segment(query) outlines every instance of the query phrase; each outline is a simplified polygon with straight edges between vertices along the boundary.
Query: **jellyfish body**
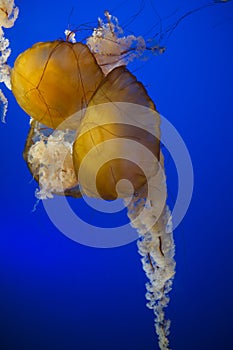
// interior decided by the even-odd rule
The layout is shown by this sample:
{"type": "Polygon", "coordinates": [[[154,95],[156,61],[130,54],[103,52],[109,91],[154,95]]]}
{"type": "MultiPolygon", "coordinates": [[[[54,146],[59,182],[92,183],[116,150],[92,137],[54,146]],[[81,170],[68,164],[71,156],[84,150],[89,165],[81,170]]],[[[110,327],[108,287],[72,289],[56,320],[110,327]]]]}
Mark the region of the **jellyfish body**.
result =
{"type": "MultiPolygon", "coordinates": [[[[48,42],[38,43],[19,55],[15,62],[11,77],[12,92],[21,108],[34,119],[47,126],[56,129],[65,120],[81,109],[86,107],[91,97],[96,90],[99,84],[103,78],[103,74],[94,57],[87,46],[81,43],[72,43],[65,41],[48,42]]],[[[68,127],[68,125],[63,124],[63,128],[68,127]]]]}
{"type": "Polygon", "coordinates": [[[73,147],[73,153],[74,165],[77,177],[84,193],[90,196],[98,197],[111,200],[121,197],[127,197],[136,192],[147,182],[147,176],[152,176],[157,170],[157,162],[159,161],[160,149],[160,118],[153,103],[142,84],[124,67],[117,67],[110,72],[102,82],[90,102],[83,119],[80,128],[79,133],[73,147]],[[148,159],[151,155],[146,152],[148,149],[153,156],[154,161],[150,168],[151,175],[145,175],[143,170],[145,163],[150,164],[151,160],[148,159]],[[128,180],[133,188],[133,190],[126,186],[116,189],[117,185],[121,179],[128,180]],[[145,115],[138,116],[137,109],[137,105],[147,107],[149,111],[145,115]],[[131,140],[142,146],[135,156],[135,149],[130,142],[131,140]],[[79,177],[79,169],[84,162],[86,176],[79,177]],[[155,135],[151,134],[151,128],[157,129],[153,131],[155,135]],[[123,156],[127,155],[127,159],[123,156]],[[86,156],[91,153],[89,157],[86,156]]]}

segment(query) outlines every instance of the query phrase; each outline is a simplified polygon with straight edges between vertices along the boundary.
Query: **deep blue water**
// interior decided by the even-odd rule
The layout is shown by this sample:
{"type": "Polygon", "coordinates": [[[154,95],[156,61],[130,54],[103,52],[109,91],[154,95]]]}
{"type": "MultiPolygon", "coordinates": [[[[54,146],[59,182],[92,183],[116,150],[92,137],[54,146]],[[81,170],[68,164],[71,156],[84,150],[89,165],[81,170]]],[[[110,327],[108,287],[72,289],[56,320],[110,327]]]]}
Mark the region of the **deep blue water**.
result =
{"type": "MultiPolygon", "coordinates": [[[[192,202],[182,223],[175,231],[177,271],[167,313],[172,322],[170,340],[172,349],[179,350],[233,349],[232,323],[233,301],[232,258],[233,242],[232,207],[233,186],[232,139],[233,127],[233,43],[233,3],[214,6],[192,15],[181,22],[167,42],[167,51],[159,57],[152,56],[146,61],[137,61],[129,67],[145,86],[160,112],[177,128],[190,152],[194,170],[195,181],[192,202]]],[[[7,124],[0,125],[1,158],[0,263],[0,350],[40,350],[44,349],[67,350],[79,349],[84,350],[126,349],[143,350],[157,349],[157,340],[153,328],[153,314],[145,305],[145,278],[135,242],[119,248],[98,249],[80,245],[61,234],[49,220],[41,203],[35,213],[31,212],[35,202],[34,192],[36,187],[22,158],[22,153],[28,129],[28,118],[17,104],[11,93],[2,87],[9,100],[7,124]]],[[[73,27],[82,22],[95,27],[96,20],[106,8],[113,12],[128,31],[140,35],[153,36],[158,18],[150,5],[150,1],[145,1],[145,8],[138,12],[143,1],[93,1],[18,1],[20,15],[13,28],[5,31],[11,43],[12,53],[10,61],[12,66],[16,56],[36,42],[61,38],[68,22],[73,27]]],[[[151,1],[163,19],[162,23],[166,26],[166,16],[171,23],[188,10],[206,2],[190,1],[188,8],[185,1],[151,1]],[[168,17],[177,10],[173,17],[168,17]]],[[[169,192],[173,196],[176,192],[177,182],[173,164],[169,156],[166,160],[169,192]]]]}

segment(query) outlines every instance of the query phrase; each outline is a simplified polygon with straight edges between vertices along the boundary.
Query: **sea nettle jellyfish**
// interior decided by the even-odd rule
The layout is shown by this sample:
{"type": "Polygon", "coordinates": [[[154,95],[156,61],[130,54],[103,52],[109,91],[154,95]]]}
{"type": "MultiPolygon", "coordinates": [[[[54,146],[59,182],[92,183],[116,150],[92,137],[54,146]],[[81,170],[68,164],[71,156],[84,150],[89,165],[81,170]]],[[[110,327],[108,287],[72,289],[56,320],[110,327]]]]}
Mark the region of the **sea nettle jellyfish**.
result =
{"type": "MultiPolygon", "coordinates": [[[[1,78],[12,91],[19,105],[31,118],[29,131],[24,152],[24,158],[33,176],[40,186],[36,193],[38,199],[52,198],[55,194],[76,197],[87,196],[107,200],[124,199],[132,226],[136,228],[139,235],[138,246],[142,259],[143,268],[149,280],[146,286],[147,306],[155,312],[155,326],[161,349],[169,349],[168,337],[170,322],[165,318],[164,309],[169,303],[168,293],[171,289],[175,271],[174,253],[175,249],[170,211],[166,203],[167,194],[162,151],[160,145],[160,116],[154,103],[143,85],[126,67],[128,63],[140,56],[148,49],[147,44],[143,38],[132,35],[125,36],[116,18],[105,12],[105,21],[99,20],[98,25],[85,43],[76,42],[74,32],[66,31],[66,40],[59,40],[37,43],[19,55],[12,70],[7,64],[7,59],[10,53],[8,40],[4,38],[2,27],[11,27],[18,15],[18,11],[13,1],[0,1],[1,43],[1,78]]],[[[164,48],[157,45],[149,47],[155,53],[163,53],[164,48]]],[[[4,117],[7,109],[7,100],[1,92],[0,96],[4,109],[4,117]]]]}

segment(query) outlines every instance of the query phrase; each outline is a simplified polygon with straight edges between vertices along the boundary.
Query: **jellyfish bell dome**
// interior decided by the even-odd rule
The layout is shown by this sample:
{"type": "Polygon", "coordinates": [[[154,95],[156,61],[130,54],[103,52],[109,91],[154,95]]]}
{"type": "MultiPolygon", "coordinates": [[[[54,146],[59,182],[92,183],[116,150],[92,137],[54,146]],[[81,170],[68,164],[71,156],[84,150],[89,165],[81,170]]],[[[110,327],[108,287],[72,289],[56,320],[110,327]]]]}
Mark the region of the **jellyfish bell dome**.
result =
{"type": "Polygon", "coordinates": [[[73,157],[74,167],[78,181],[84,194],[89,196],[111,200],[128,197],[132,195],[146,185],[150,178],[157,173],[160,154],[160,117],[152,101],[143,85],[137,81],[136,77],[123,66],[113,69],[103,80],[90,101],[83,118],[75,141],[73,145],[73,157]]]}
{"type": "Polygon", "coordinates": [[[69,116],[86,107],[91,97],[96,90],[103,77],[102,70],[98,65],[94,56],[86,45],[79,42],[76,43],[60,40],[37,43],[19,55],[15,62],[12,70],[11,79],[12,91],[18,103],[23,110],[35,120],[51,128],[56,129],[62,122],[63,128],[75,128],[75,126],[67,125],[64,122],[69,116]]]}

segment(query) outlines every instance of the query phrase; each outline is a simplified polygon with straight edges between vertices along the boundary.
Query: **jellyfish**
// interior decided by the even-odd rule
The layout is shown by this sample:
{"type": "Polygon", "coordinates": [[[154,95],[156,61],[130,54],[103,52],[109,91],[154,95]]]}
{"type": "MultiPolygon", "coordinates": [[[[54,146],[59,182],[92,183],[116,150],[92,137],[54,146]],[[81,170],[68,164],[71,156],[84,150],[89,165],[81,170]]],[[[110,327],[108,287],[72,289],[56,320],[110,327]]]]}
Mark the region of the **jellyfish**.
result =
{"type": "MultiPolygon", "coordinates": [[[[76,197],[87,196],[112,201],[119,197],[124,200],[132,226],[137,230],[139,237],[137,243],[144,270],[148,279],[146,286],[147,306],[154,311],[155,325],[160,349],[170,349],[168,337],[170,328],[170,321],[166,319],[164,310],[168,303],[176,266],[174,258],[175,250],[171,213],[167,203],[167,190],[163,154],[161,148],[160,114],[144,86],[127,67],[128,63],[141,56],[148,48],[147,43],[141,36],[125,35],[116,18],[106,11],[104,20],[99,20],[98,25],[84,43],[76,42],[74,32],[65,30],[66,39],[37,43],[18,56],[12,69],[7,64],[7,59],[10,53],[8,39],[3,39],[1,63],[1,80],[10,87],[19,105],[30,117],[30,127],[23,155],[31,173],[41,187],[35,192],[38,199],[52,199],[54,194],[76,197]]],[[[18,15],[18,10],[12,1],[0,1],[2,13],[0,35],[4,38],[2,26],[11,27],[18,15]]],[[[148,49],[159,55],[164,52],[164,47],[157,43],[148,49]]],[[[0,92],[0,98],[7,112],[6,99],[0,92]]]]}
{"type": "Polygon", "coordinates": [[[12,91],[20,107],[31,117],[30,128],[24,152],[24,158],[33,176],[40,183],[40,189],[35,193],[38,199],[52,198],[54,194],[69,195],[74,197],[87,196],[108,200],[123,198],[128,208],[128,213],[132,226],[138,230],[140,237],[138,244],[139,251],[142,256],[143,267],[150,281],[147,285],[148,306],[153,309],[156,317],[156,330],[161,348],[168,349],[169,322],[165,320],[164,309],[168,302],[167,294],[170,289],[175,270],[174,245],[169,210],[166,204],[166,185],[160,141],[160,117],[155,105],[143,85],[126,67],[127,63],[141,55],[146,48],[146,43],[142,37],[124,36],[116,18],[105,12],[106,21],[101,20],[85,44],[75,41],[71,33],[66,31],[66,40],[38,43],[19,55],[11,71],[11,85],[12,91]],[[139,114],[138,109],[139,105],[145,109],[139,114]]]}

